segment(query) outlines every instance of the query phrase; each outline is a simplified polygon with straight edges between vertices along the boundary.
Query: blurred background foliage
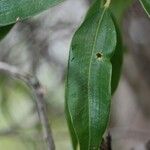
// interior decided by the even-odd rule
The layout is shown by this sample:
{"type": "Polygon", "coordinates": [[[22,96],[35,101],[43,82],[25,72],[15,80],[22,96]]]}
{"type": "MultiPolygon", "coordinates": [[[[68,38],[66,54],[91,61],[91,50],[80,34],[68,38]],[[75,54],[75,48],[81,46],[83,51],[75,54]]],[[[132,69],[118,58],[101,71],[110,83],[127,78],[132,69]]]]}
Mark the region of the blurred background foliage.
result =
{"type": "MultiPolygon", "coordinates": [[[[83,20],[92,0],[66,0],[65,2],[38,15],[31,19],[22,22],[18,22],[11,30],[7,36],[0,43],[0,60],[15,66],[21,70],[36,75],[46,90],[46,100],[49,118],[57,150],[70,150],[71,146],[70,139],[64,113],[64,95],[65,81],[67,69],[67,63],[70,43],[72,36],[83,20]]],[[[137,71],[139,66],[136,66],[133,61],[138,54],[135,49],[136,53],[132,53],[129,49],[133,49],[137,46],[128,41],[135,41],[133,38],[138,29],[138,21],[135,25],[134,32],[130,28],[132,24],[130,24],[131,20],[135,20],[136,16],[131,13],[131,16],[127,14],[133,10],[139,10],[136,12],[142,12],[139,16],[146,18],[139,4],[137,1],[127,0],[112,0],[111,10],[116,18],[123,35],[125,47],[128,51],[125,55],[125,59],[122,76],[119,88],[114,98],[112,106],[112,113],[110,127],[112,129],[113,147],[116,150],[147,150],[145,144],[149,139],[150,135],[148,131],[150,127],[149,118],[149,104],[149,95],[143,96],[141,85],[149,91],[149,86],[145,86],[146,79],[143,73],[145,71],[137,71]],[[140,78],[134,75],[139,73],[140,78]],[[143,112],[148,112],[143,116],[143,112]],[[124,29],[124,28],[130,29],[128,31],[124,29]],[[142,105],[144,109],[140,109],[142,105]],[[137,83],[138,80],[142,81],[137,83]],[[135,82],[133,84],[133,78],[135,82]],[[137,139],[134,137],[140,137],[137,139]],[[139,93],[141,94],[139,98],[139,93]]],[[[44,150],[45,146],[43,143],[41,127],[38,117],[35,101],[29,88],[22,82],[14,79],[1,72],[0,75],[0,149],[3,150],[39,150],[44,150]]],[[[142,44],[141,49],[147,49],[142,44]]],[[[144,29],[150,31],[148,27],[144,29]]],[[[149,34],[144,38],[149,38],[149,34]]],[[[142,29],[139,34],[143,33],[142,29]]]]}

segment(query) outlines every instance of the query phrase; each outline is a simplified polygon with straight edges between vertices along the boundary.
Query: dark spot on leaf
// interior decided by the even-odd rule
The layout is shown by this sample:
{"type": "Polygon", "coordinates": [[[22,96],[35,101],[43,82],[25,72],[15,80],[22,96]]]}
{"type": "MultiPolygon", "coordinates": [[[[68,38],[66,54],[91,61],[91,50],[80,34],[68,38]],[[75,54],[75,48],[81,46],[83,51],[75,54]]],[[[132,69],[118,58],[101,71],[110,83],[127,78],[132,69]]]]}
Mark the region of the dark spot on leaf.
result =
{"type": "Polygon", "coordinates": [[[99,61],[102,57],[102,53],[97,53],[96,56],[96,57],[99,61]]]}

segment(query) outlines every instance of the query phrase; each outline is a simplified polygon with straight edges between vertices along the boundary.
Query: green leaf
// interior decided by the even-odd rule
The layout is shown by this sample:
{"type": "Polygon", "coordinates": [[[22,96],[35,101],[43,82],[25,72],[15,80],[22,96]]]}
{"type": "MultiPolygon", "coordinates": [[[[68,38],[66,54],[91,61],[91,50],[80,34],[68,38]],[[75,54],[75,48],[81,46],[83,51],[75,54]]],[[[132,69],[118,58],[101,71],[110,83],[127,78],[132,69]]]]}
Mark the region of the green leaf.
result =
{"type": "Polygon", "coordinates": [[[122,69],[123,59],[123,47],[121,35],[120,30],[117,23],[116,22],[115,18],[113,17],[112,17],[116,28],[117,38],[117,43],[115,51],[113,57],[111,58],[112,68],[112,76],[111,87],[112,95],[113,95],[117,88],[119,83],[121,73],[122,69]]]}
{"type": "Polygon", "coordinates": [[[50,7],[54,6],[63,1],[65,0],[0,0],[0,26],[4,26],[9,24],[14,23],[18,21],[26,19],[47,9],[50,7]]]}
{"type": "Polygon", "coordinates": [[[114,15],[118,22],[119,20],[119,23],[122,22],[122,18],[126,9],[132,4],[133,0],[112,0],[111,6],[109,7],[111,7],[111,11],[114,15]]]}
{"type": "Polygon", "coordinates": [[[71,137],[73,148],[75,150],[77,149],[78,143],[77,135],[76,135],[74,127],[72,123],[72,119],[70,114],[69,109],[67,104],[65,104],[65,107],[66,117],[69,129],[71,137]]]}
{"type": "Polygon", "coordinates": [[[109,119],[110,108],[111,98],[111,86],[112,68],[111,59],[114,53],[116,45],[116,32],[114,24],[108,9],[104,7],[100,7],[100,0],[97,0],[91,8],[86,16],[85,20],[81,26],[74,35],[71,46],[69,60],[68,69],[68,73],[66,85],[66,115],[69,116],[69,128],[71,125],[71,134],[74,130],[72,138],[79,144],[80,150],[98,150],[104,133],[107,127],[109,119]]]}
{"type": "Polygon", "coordinates": [[[0,28],[0,41],[6,36],[11,29],[12,29],[13,25],[7,25],[9,26],[1,27],[0,28]]]}
{"type": "Polygon", "coordinates": [[[141,3],[144,9],[150,18],[150,0],[140,0],[141,3]]]}

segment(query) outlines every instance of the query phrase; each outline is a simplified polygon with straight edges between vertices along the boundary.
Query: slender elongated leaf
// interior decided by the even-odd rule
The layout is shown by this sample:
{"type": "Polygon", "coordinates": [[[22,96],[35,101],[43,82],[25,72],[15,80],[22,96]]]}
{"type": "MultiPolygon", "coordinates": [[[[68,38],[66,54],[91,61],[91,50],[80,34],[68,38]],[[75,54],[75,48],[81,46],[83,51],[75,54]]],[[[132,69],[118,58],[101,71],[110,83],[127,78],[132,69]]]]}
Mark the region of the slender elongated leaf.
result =
{"type": "Polygon", "coordinates": [[[73,138],[76,145],[77,141],[81,150],[98,150],[104,133],[106,129],[109,120],[109,116],[111,99],[111,84],[112,70],[111,57],[113,56],[116,45],[116,33],[114,24],[108,9],[104,7],[100,7],[100,0],[97,0],[91,8],[86,16],[85,20],[81,26],[74,35],[71,46],[69,59],[68,70],[68,74],[66,86],[66,111],[67,119],[69,116],[69,125],[71,128],[71,134],[73,130],[73,138]]]}
{"type": "Polygon", "coordinates": [[[8,32],[12,29],[13,25],[7,25],[9,26],[1,27],[0,28],[0,41],[6,36],[8,32]]]}
{"type": "Polygon", "coordinates": [[[141,3],[144,9],[150,18],[150,0],[140,0],[141,3]]]}
{"type": "Polygon", "coordinates": [[[54,6],[63,1],[65,0],[0,0],[0,26],[2,26],[17,22],[18,21],[28,18],[49,8],[50,7],[54,6]]]}
{"type": "Polygon", "coordinates": [[[112,76],[111,87],[112,95],[113,95],[117,88],[119,83],[121,73],[123,61],[123,48],[121,35],[120,30],[118,26],[114,17],[112,17],[116,28],[117,38],[117,43],[115,51],[113,57],[111,58],[112,68],[112,76]]]}

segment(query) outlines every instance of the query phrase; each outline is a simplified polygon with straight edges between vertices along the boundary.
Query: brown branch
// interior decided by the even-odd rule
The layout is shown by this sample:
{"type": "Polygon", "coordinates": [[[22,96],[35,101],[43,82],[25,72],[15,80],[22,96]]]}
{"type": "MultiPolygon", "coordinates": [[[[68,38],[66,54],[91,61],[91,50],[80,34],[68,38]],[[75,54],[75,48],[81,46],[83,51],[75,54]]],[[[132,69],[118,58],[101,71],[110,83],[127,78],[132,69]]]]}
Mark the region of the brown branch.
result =
{"type": "Polygon", "coordinates": [[[46,106],[45,99],[44,94],[45,96],[44,90],[42,86],[36,77],[33,76],[28,74],[23,73],[18,69],[14,66],[12,66],[6,63],[2,62],[0,62],[0,73],[4,73],[10,76],[11,77],[18,79],[22,81],[29,87],[32,89],[36,102],[37,106],[37,109],[43,130],[44,139],[47,144],[47,146],[48,150],[55,150],[55,147],[52,135],[51,129],[49,125],[48,118],[46,111],[46,106]]]}

